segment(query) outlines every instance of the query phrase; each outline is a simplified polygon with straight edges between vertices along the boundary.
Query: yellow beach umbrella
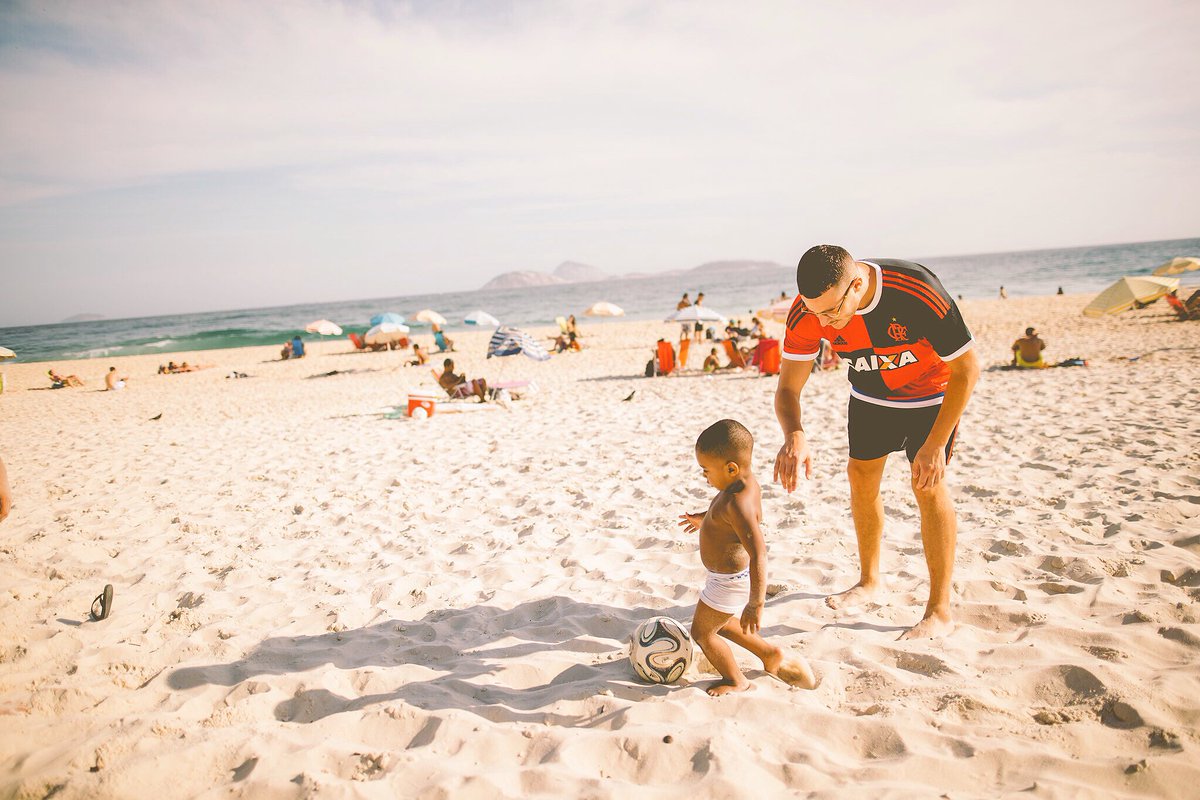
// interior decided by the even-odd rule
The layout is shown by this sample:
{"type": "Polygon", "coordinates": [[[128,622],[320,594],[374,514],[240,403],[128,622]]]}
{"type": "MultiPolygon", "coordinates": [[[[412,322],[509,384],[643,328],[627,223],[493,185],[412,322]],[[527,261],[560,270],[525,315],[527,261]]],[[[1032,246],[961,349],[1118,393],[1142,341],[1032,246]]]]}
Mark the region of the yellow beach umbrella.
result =
{"type": "Polygon", "coordinates": [[[1136,304],[1148,304],[1176,289],[1180,279],[1149,276],[1127,276],[1120,279],[1102,292],[1084,308],[1083,315],[1090,317],[1100,317],[1105,315],[1119,313],[1132,307],[1136,304]]]}
{"type": "Polygon", "coordinates": [[[1192,257],[1176,257],[1155,269],[1152,275],[1159,276],[1168,276],[1181,274],[1190,271],[1200,270],[1200,258],[1192,257]]]}
{"type": "Polygon", "coordinates": [[[594,304],[583,312],[587,316],[622,316],[626,313],[621,308],[609,302],[600,301],[594,304]]]}

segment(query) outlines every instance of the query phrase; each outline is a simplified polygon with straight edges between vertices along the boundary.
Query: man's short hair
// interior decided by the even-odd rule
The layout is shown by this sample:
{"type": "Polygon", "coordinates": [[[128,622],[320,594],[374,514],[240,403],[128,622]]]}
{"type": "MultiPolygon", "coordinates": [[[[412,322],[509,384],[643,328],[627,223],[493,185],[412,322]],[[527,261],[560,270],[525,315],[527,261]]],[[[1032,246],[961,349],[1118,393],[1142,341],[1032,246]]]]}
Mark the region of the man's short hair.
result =
{"type": "Polygon", "coordinates": [[[710,426],[701,433],[696,442],[696,449],[700,452],[719,457],[728,462],[731,461],[743,466],[748,466],[752,455],[754,440],[749,430],[739,422],[731,419],[723,419],[710,426]]]}
{"type": "Polygon", "coordinates": [[[1025,329],[1025,334],[1028,336],[1034,335],[1036,331],[1034,327],[1029,327],[1025,329]]]}
{"type": "Polygon", "coordinates": [[[808,298],[816,298],[840,282],[854,260],[848,251],[841,247],[833,245],[818,245],[809,249],[799,261],[796,272],[796,281],[799,294],[808,298]]]}
{"type": "Polygon", "coordinates": [[[443,361],[443,367],[446,369],[451,369],[454,365],[453,359],[447,358],[443,361]]]}

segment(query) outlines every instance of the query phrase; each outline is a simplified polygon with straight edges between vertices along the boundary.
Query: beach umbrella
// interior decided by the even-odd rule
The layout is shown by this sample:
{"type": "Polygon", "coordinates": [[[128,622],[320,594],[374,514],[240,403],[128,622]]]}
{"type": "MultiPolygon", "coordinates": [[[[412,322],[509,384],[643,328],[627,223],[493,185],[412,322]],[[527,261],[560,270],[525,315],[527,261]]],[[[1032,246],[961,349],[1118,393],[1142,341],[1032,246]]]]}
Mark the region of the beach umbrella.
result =
{"type": "Polygon", "coordinates": [[[693,305],[678,310],[663,321],[668,322],[701,322],[708,321],[725,323],[728,319],[716,311],[703,306],[693,305]]]}
{"type": "Polygon", "coordinates": [[[795,299],[789,298],[776,301],[766,308],[760,309],[756,312],[756,316],[763,320],[768,320],[785,324],[795,299]]]}
{"type": "Polygon", "coordinates": [[[371,327],[364,335],[364,340],[368,345],[385,344],[399,341],[406,338],[411,328],[402,324],[384,322],[371,327]]]}
{"type": "Polygon", "coordinates": [[[1176,289],[1180,279],[1149,276],[1127,276],[1120,279],[1102,292],[1084,308],[1083,315],[1090,317],[1096,317],[1119,313],[1132,307],[1136,304],[1148,304],[1176,289]]]}
{"type": "Polygon", "coordinates": [[[1155,269],[1152,275],[1159,276],[1168,276],[1181,274],[1190,271],[1200,270],[1200,258],[1192,257],[1176,257],[1155,269]]]}
{"type": "Polygon", "coordinates": [[[583,312],[585,315],[594,317],[601,316],[622,316],[626,313],[622,309],[614,304],[602,301],[594,304],[583,312]]]}
{"type": "Polygon", "coordinates": [[[520,353],[535,360],[544,361],[549,359],[550,355],[542,345],[526,332],[514,328],[502,327],[497,328],[489,343],[487,358],[508,356],[520,353]]]}
{"type": "Polygon", "coordinates": [[[15,359],[16,355],[14,352],[7,348],[0,346],[0,360],[15,359]]]}
{"type": "Polygon", "coordinates": [[[500,324],[499,320],[485,311],[481,310],[476,310],[467,315],[464,319],[465,324],[476,325],[482,327],[498,327],[500,324]]]}
{"type": "Polygon", "coordinates": [[[342,328],[331,321],[325,319],[321,319],[310,323],[305,328],[306,332],[315,333],[322,335],[341,335],[343,332],[342,328]]]}
{"type": "Polygon", "coordinates": [[[403,325],[406,319],[400,314],[393,312],[385,312],[371,317],[369,324],[374,326],[386,323],[398,325],[403,325]]]}
{"type": "Polygon", "coordinates": [[[446,325],[446,319],[439,313],[430,309],[424,309],[416,313],[413,319],[418,322],[429,323],[434,323],[438,325],[446,325]]]}

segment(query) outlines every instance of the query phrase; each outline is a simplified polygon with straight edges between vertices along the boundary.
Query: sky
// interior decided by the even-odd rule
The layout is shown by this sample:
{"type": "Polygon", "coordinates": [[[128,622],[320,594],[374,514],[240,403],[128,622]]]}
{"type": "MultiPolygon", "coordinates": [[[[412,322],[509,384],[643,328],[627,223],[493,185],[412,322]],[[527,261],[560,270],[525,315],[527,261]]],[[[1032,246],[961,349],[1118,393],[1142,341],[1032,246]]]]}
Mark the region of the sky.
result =
{"type": "Polygon", "coordinates": [[[550,269],[568,259],[616,272],[679,270],[717,259],[764,259],[793,264],[809,245],[828,241],[878,256],[919,257],[1200,236],[1200,48],[1200,2],[631,2],[332,2],[86,2],[4,2],[0,17],[0,327],[55,322],[82,312],[122,317],[476,289],[501,271],[550,269]]]}

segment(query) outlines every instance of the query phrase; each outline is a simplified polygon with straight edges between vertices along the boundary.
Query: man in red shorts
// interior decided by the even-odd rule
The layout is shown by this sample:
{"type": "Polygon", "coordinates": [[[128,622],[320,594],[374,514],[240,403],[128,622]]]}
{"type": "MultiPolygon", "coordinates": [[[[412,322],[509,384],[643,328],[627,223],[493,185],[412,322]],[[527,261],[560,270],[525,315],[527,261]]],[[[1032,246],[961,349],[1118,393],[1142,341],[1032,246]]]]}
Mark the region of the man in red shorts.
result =
{"type": "Polygon", "coordinates": [[[847,365],[851,388],[848,415],[849,458],[848,471],[861,574],[855,587],[825,600],[832,609],[845,608],[868,601],[882,588],[879,552],[885,514],[879,491],[888,453],[904,450],[911,464],[911,486],[920,512],[922,541],[930,579],[930,592],[923,619],[900,638],[938,637],[952,630],[950,592],[956,533],[955,513],[944,479],[958,424],[980,373],[974,342],[952,298],[934,274],[919,264],[897,260],[856,261],[844,248],[821,244],[805,253],[797,266],[798,295],[789,313],[775,407],[785,440],[776,458],[775,477],[789,493],[795,489],[800,465],[811,479],[812,459],[802,419],[800,397],[824,337],[847,365]]]}

